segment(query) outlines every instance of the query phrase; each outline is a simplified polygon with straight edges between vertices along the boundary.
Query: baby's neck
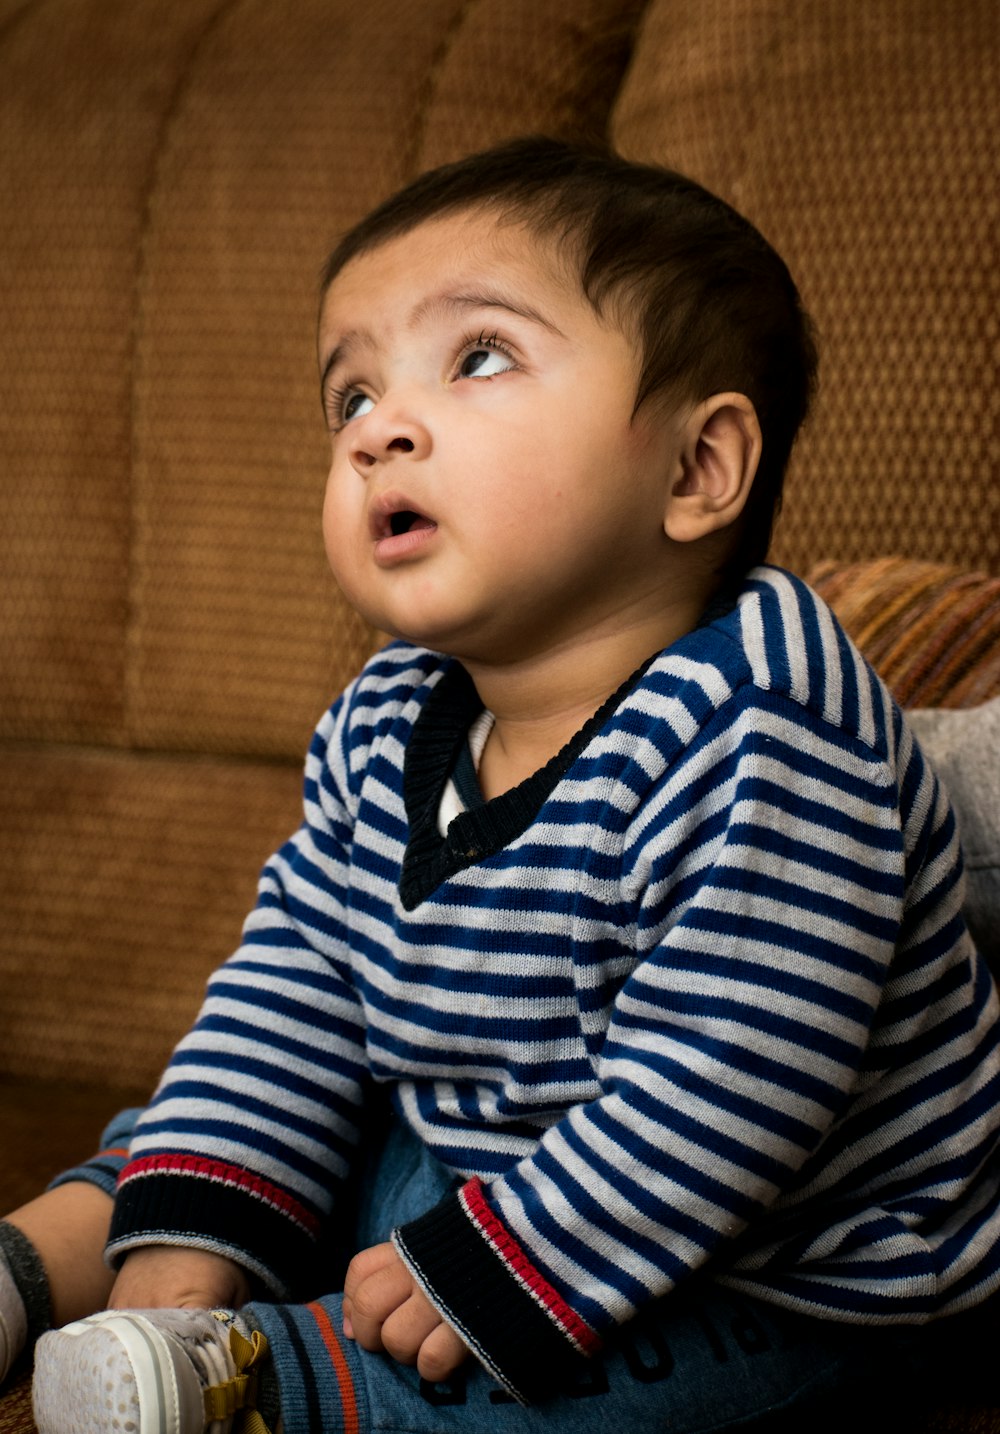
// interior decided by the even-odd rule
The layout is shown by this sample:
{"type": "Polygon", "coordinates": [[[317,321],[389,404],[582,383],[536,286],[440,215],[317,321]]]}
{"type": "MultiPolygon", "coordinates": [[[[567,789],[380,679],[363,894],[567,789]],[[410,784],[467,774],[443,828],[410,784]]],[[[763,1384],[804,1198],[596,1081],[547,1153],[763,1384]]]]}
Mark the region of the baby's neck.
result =
{"type": "Polygon", "coordinates": [[[478,767],[479,784],[484,798],[489,800],[502,794],[535,774],[564,746],[593,714],[596,708],[580,711],[576,716],[566,713],[547,721],[527,719],[522,723],[508,721],[502,724],[495,722],[486,740],[478,767]]]}
{"type": "Polygon", "coordinates": [[[479,765],[479,783],[487,801],[517,785],[545,766],[647,659],[688,632],[701,617],[698,610],[670,621],[639,625],[604,636],[592,635],[585,641],[502,665],[464,660],[484,705],[494,714],[495,721],[485,745],[479,765]]]}

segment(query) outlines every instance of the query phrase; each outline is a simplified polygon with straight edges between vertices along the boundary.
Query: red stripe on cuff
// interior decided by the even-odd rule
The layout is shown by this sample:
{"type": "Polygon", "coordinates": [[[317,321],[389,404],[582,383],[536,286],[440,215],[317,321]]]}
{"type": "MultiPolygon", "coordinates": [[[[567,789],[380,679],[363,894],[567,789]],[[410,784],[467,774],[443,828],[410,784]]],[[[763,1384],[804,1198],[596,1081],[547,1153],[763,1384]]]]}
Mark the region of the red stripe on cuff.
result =
{"type": "Polygon", "coordinates": [[[532,1264],[514,1238],[498,1219],[487,1203],[481,1181],[475,1176],[459,1191],[459,1197],[469,1217],[519,1282],[546,1311],[581,1352],[591,1355],[600,1348],[601,1342],[598,1336],[559,1295],[532,1264]]]}
{"type": "Polygon", "coordinates": [[[214,1184],[238,1190],[260,1200],[298,1225],[314,1237],[318,1236],[320,1225],[318,1218],[282,1189],[240,1167],[187,1155],[160,1155],[139,1158],[129,1162],[118,1178],[118,1189],[133,1181],[156,1175],[177,1175],[206,1180],[214,1184]]]}

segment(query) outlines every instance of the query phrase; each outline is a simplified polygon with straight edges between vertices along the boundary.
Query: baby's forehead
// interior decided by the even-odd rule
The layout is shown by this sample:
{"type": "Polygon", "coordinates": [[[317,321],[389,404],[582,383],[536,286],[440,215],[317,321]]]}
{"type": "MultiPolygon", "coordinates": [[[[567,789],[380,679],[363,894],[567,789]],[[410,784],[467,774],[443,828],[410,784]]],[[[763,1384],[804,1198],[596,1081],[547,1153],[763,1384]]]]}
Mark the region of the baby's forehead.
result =
{"type": "Polygon", "coordinates": [[[373,296],[393,286],[403,274],[417,282],[434,274],[453,277],[456,282],[502,271],[508,279],[516,279],[531,289],[557,291],[564,295],[582,293],[578,264],[570,246],[558,243],[520,215],[495,205],[478,204],[425,217],[399,230],[379,237],[351,257],[329,282],[323,296],[324,309],[348,292],[366,288],[373,296]]]}

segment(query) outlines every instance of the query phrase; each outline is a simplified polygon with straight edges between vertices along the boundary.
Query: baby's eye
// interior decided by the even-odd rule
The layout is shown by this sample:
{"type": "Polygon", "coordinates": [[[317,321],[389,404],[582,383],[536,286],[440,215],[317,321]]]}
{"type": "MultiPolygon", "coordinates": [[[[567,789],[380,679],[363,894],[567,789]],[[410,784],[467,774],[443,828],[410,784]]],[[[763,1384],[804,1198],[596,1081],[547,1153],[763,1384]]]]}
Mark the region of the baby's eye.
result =
{"type": "Polygon", "coordinates": [[[469,347],[460,362],[458,372],[459,377],[491,377],[510,370],[516,367],[513,357],[494,339],[481,338],[469,347]]]}
{"type": "Polygon", "coordinates": [[[344,423],[368,413],[374,405],[374,400],[368,395],[356,389],[347,393],[340,405],[340,414],[344,423]]]}

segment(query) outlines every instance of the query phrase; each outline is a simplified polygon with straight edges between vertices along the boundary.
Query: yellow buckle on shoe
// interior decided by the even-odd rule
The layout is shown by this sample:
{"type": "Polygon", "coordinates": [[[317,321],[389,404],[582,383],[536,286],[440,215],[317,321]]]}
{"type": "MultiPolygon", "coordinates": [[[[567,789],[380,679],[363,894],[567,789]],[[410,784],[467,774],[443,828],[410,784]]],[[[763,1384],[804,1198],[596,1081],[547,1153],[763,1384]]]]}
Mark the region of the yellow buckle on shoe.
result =
{"type": "Polygon", "coordinates": [[[224,1420],[238,1414],[243,1416],[236,1426],[240,1434],[269,1434],[265,1422],[255,1407],[257,1391],[259,1366],[268,1353],[268,1341],[260,1331],[254,1330],[248,1341],[233,1324],[230,1329],[230,1349],[236,1368],[236,1374],[225,1382],[205,1389],[204,1394],[206,1421],[224,1420]]]}

